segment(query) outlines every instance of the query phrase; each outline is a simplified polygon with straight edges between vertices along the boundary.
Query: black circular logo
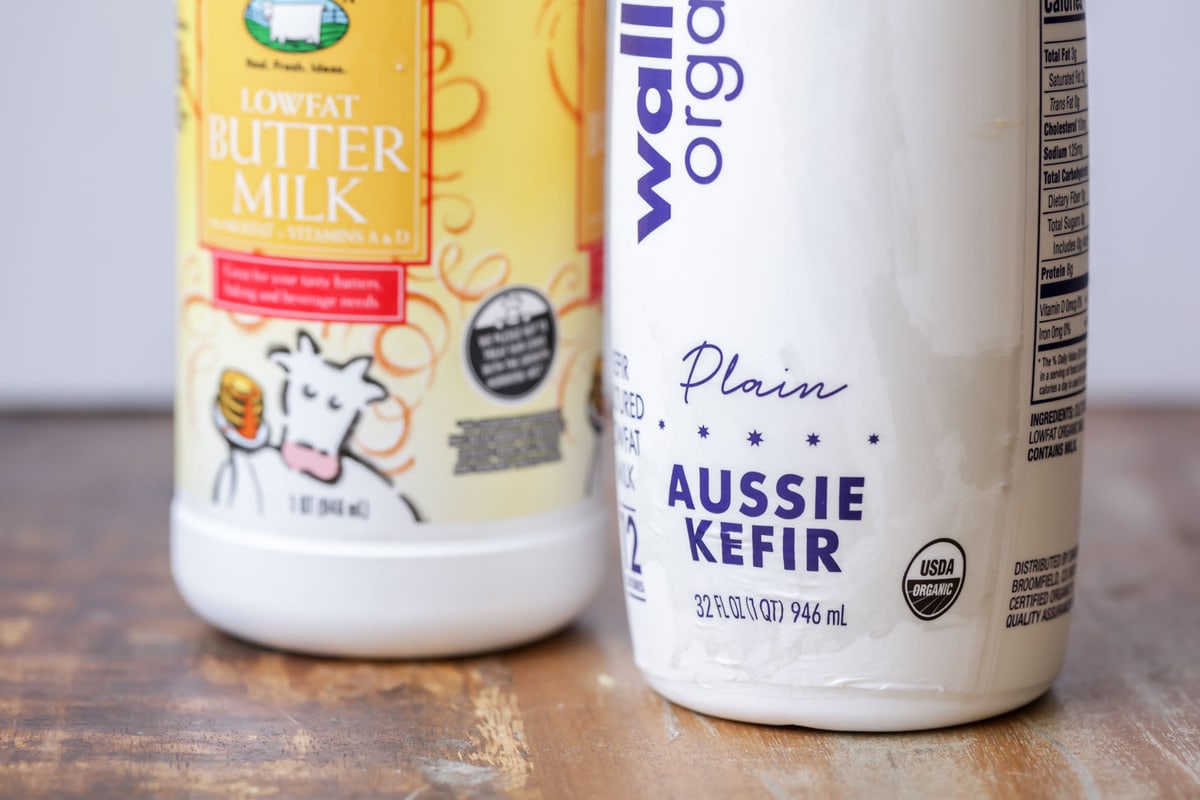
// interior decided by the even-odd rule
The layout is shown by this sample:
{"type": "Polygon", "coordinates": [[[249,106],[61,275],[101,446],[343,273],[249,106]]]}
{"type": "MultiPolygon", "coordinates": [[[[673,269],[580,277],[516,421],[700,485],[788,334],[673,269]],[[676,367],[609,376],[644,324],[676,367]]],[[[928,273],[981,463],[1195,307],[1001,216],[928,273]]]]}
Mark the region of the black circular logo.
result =
{"type": "Polygon", "coordinates": [[[948,611],[958,598],[965,580],[966,560],[964,549],[955,541],[945,537],[928,543],[915,555],[908,566],[902,584],[905,599],[910,609],[919,619],[927,621],[936,619],[948,611]]]}
{"type": "Polygon", "coordinates": [[[534,391],[546,377],[553,361],[556,345],[556,330],[553,312],[549,301],[535,290],[523,287],[513,287],[498,292],[485,301],[472,319],[466,336],[467,360],[471,374],[479,385],[490,394],[507,399],[519,398],[534,391]]]}

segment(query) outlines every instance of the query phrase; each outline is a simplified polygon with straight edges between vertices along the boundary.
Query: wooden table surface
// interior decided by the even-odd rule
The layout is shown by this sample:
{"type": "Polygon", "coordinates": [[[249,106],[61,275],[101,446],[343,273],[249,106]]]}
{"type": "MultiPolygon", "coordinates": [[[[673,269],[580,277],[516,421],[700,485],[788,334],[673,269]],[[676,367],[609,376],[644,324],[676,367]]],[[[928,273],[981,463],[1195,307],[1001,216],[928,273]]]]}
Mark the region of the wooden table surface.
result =
{"type": "Polygon", "coordinates": [[[168,503],[171,491],[171,425],[168,417],[0,417],[0,795],[7,797],[407,797],[622,798],[843,797],[1200,797],[1200,411],[1108,411],[1089,411],[1085,450],[1086,480],[1079,584],[1066,669],[1050,693],[1024,709],[991,721],[944,731],[899,735],[851,735],[741,724],[705,717],[667,703],[648,689],[633,665],[616,570],[589,611],[568,631],[526,648],[480,658],[416,663],[362,663],[287,656],[228,639],[191,616],[172,587],[167,560],[168,503]]]}

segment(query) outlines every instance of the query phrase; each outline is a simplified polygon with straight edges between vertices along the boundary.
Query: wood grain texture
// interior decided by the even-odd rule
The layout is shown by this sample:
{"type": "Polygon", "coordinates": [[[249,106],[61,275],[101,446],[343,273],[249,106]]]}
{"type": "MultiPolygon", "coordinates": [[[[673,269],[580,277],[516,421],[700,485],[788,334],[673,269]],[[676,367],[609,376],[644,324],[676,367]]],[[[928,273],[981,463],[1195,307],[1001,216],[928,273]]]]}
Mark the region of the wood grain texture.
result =
{"type": "Polygon", "coordinates": [[[1200,797],[1200,412],[1092,411],[1088,421],[1083,535],[1078,593],[1066,669],[1048,696],[997,720],[943,731],[900,735],[851,735],[746,725],[710,718],[667,703],[647,688],[633,665],[615,568],[596,602],[573,628],[532,646],[483,658],[413,663],[352,662],[295,657],[260,649],[222,636],[193,617],[175,593],[167,568],[167,507],[171,492],[171,428],[168,418],[0,417],[0,796],[153,797],[663,798],[804,797],[1200,797]]]}

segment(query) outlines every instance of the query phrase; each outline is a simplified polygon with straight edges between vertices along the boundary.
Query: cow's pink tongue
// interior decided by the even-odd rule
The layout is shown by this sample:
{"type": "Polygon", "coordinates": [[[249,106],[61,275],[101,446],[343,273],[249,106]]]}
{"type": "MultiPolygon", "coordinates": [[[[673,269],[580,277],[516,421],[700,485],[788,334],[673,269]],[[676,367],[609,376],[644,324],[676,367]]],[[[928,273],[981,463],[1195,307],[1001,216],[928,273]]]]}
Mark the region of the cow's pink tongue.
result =
{"type": "Polygon", "coordinates": [[[288,442],[284,442],[281,447],[281,456],[289,468],[307,473],[321,480],[331,481],[337,478],[340,471],[338,456],[325,454],[305,445],[288,442]]]}

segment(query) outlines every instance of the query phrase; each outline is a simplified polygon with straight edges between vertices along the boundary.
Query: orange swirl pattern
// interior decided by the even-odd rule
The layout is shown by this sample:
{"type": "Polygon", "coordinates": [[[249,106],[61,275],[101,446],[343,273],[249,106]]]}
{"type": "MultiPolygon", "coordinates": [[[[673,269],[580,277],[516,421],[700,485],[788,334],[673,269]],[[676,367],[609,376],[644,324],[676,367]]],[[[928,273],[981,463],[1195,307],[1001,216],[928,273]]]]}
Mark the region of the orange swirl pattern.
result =
{"type": "Polygon", "coordinates": [[[389,477],[396,477],[410,470],[415,464],[415,457],[409,457],[397,466],[386,468],[381,471],[389,477]]]}
{"type": "Polygon", "coordinates": [[[594,305],[588,295],[590,287],[589,275],[583,265],[576,260],[561,264],[550,278],[547,292],[557,308],[557,318],[562,319],[580,308],[586,308],[594,305]]]}
{"type": "MultiPolygon", "coordinates": [[[[387,373],[396,377],[406,377],[426,375],[426,387],[432,385],[439,355],[435,344],[427,331],[417,326],[402,323],[395,325],[382,326],[378,329],[374,338],[373,351],[376,362],[387,373]],[[386,338],[392,333],[410,332],[423,344],[425,351],[423,360],[412,363],[401,363],[398,356],[388,355],[388,349],[385,345],[386,338]]],[[[412,356],[414,347],[393,348],[394,350],[403,349],[405,355],[412,356]]]]}
{"type": "MultiPolygon", "coordinates": [[[[537,20],[537,31],[544,37],[546,73],[553,94],[563,109],[577,125],[582,124],[583,113],[578,84],[583,55],[576,37],[583,4],[578,0],[543,0],[537,20]]],[[[546,285],[547,294],[552,299],[560,325],[566,320],[582,312],[598,313],[595,302],[590,296],[590,278],[587,259],[577,258],[561,264],[553,271],[546,285]]],[[[585,357],[595,348],[591,336],[564,336],[559,342],[564,354],[562,369],[557,376],[556,395],[559,408],[566,408],[571,401],[569,390],[574,386],[590,386],[593,380],[591,360],[585,357]]],[[[575,438],[570,427],[563,433],[566,438],[575,438]]]]}
{"type": "Polygon", "coordinates": [[[559,306],[557,315],[560,320],[578,311],[594,307],[595,303],[587,297],[580,297],[559,306]]]}
{"type": "Polygon", "coordinates": [[[550,11],[554,8],[558,0],[544,0],[539,10],[535,27],[536,30],[542,30],[550,11]]]}
{"type": "MultiPolygon", "coordinates": [[[[379,369],[396,379],[419,379],[419,394],[402,398],[394,388],[386,404],[394,404],[401,412],[389,415],[378,405],[372,407],[372,417],[390,430],[400,429],[385,447],[372,446],[364,437],[355,438],[366,455],[388,462],[402,456],[401,462],[382,464],[385,475],[396,476],[414,467],[415,457],[403,458],[403,450],[410,441],[413,411],[420,406],[424,393],[433,387],[440,363],[446,356],[454,326],[446,309],[434,294],[410,289],[406,295],[408,312],[404,322],[372,326],[371,351],[379,369]]],[[[434,0],[436,38],[430,44],[434,75],[438,80],[434,87],[434,107],[439,110],[422,134],[424,140],[449,141],[469,136],[484,126],[488,106],[487,93],[481,81],[473,77],[451,74],[459,41],[471,38],[473,31],[471,16],[460,0],[434,0]]],[[[461,281],[455,282],[463,262],[463,248],[456,238],[450,238],[436,254],[432,274],[420,269],[409,269],[409,283],[417,285],[433,282],[459,302],[477,298],[473,284],[486,265],[475,264],[467,268],[461,281]]],[[[458,238],[470,232],[476,223],[477,211],[474,203],[465,193],[439,190],[425,199],[441,233],[458,238]]],[[[434,184],[452,184],[465,178],[465,170],[458,165],[428,174],[434,184]]]]}
{"type": "Polygon", "coordinates": [[[440,40],[436,40],[431,43],[430,47],[432,54],[432,60],[433,70],[435,74],[439,73],[449,67],[453,59],[454,52],[447,42],[440,40]]]}
{"type": "MultiPolygon", "coordinates": [[[[564,264],[553,274],[548,284],[547,294],[552,298],[557,309],[556,316],[561,325],[565,320],[581,311],[590,310],[594,313],[599,313],[596,304],[588,295],[589,281],[586,268],[576,260],[564,264]]],[[[563,348],[592,347],[589,336],[585,336],[581,340],[564,335],[562,341],[563,348]]]]}
{"type": "Polygon", "coordinates": [[[582,111],[577,97],[573,97],[571,89],[575,86],[573,79],[579,68],[579,61],[582,57],[574,40],[576,24],[563,24],[564,17],[570,22],[574,21],[579,12],[579,0],[546,0],[538,14],[537,29],[547,38],[546,55],[547,73],[555,96],[570,116],[577,121],[582,120],[582,111]],[[559,35],[560,27],[567,31],[565,43],[559,35]]]}
{"type": "Polygon", "coordinates": [[[402,449],[409,439],[412,430],[411,421],[412,408],[402,400],[392,395],[386,403],[375,404],[371,407],[373,415],[379,420],[390,423],[401,422],[399,435],[390,443],[378,448],[373,447],[367,444],[358,436],[355,440],[358,448],[366,455],[378,458],[387,458],[395,455],[402,449]],[[399,409],[399,413],[388,415],[381,406],[395,404],[399,409]]]}
{"type": "MultiPolygon", "coordinates": [[[[435,139],[451,139],[468,134],[482,126],[487,107],[487,93],[482,83],[474,77],[458,76],[441,80],[434,88],[435,95],[434,106],[443,109],[454,109],[458,112],[444,128],[439,126],[441,113],[429,121],[430,130],[423,132],[423,136],[430,136],[435,139]]],[[[431,44],[434,64],[433,71],[435,76],[443,76],[454,63],[455,47],[447,38],[438,37],[431,44]]],[[[436,13],[436,5],[444,5],[456,9],[463,24],[463,38],[470,38],[472,34],[470,15],[458,0],[435,0],[436,30],[443,30],[443,16],[436,13]]]]}
{"type": "Polygon", "coordinates": [[[240,312],[228,311],[229,318],[233,325],[241,330],[248,332],[252,332],[260,330],[270,321],[268,317],[240,312]]]}
{"type": "Polygon", "coordinates": [[[461,301],[477,301],[506,283],[511,271],[511,263],[508,257],[499,251],[488,252],[478,256],[468,267],[462,268],[465,261],[462,247],[457,241],[449,241],[440,250],[435,266],[443,286],[452,296],[461,301]]]}
{"type": "Polygon", "coordinates": [[[441,224],[446,232],[456,235],[464,233],[473,226],[476,216],[475,206],[464,194],[443,194],[439,195],[433,195],[432,200],[435,205],[441,205],[458,204],[463,219],[456,221],[452,218],[453,211],[446,209],[441,216],[441,224]]]}
{"type": "Polygon", "coordinates": [[[465,30],[465,35],[468,39],[472,33],[472,29],[470,16],[462,4],[459,0],[434,0],[435,8],[435,16],[440,26],[445,20],[443,16],[437,13],[436,7],[440,5],[451,7],[458,11],[465,30]]]}
{"type": "Polygon", "coordinates": [[[453,182],[462,179],[464,172],[461,168],[444,174],[440,174],[432,172],[426,173],[434,183],[447,182],[453,182]]]}
{"type": "Polygon", "coordinates": [[[451,139],[468,134],[477,130],[483,125],[488,105],[487,92],[481,82],[474,78],[458,77],[446,80],[435,86],[435,94],[451,94],[455,106],[460,107],[455,119],[444,127],[438,127],[435,123],[431,130],[434,139],[451,139]]]}

